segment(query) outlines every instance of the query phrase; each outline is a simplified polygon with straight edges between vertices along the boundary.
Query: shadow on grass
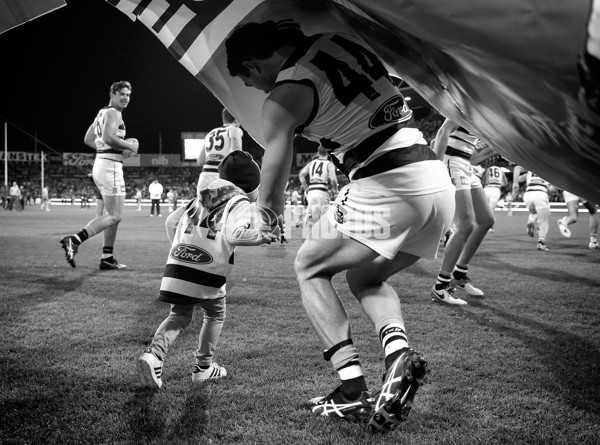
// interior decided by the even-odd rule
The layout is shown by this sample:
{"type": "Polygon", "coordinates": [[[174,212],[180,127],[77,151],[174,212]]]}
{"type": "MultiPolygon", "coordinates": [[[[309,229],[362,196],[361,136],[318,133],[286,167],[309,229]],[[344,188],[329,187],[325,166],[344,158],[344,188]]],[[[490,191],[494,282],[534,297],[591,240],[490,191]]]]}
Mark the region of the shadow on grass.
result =
{"type": "Polygon", "coordinates": [[[79,289],[88,280],[88,276],[82,275],[71,279],[60,276],[39,276],[29,281],[33,283],[40,284],[49,289],[66,293],[79,289]]]}
{"type": "Polygon", "coordinates": [[[159,395],[159,391],[142,388],[135,391],[135,395],[126,403],[124,412],[129,413],[128,423],[132,437],[144,442],[167,440],[175,440],[180,441],[188,438],[196,440],[205,435],[207,430],[208,416],[206,395],[201,391],[192,390],[186,395],[180,415],[176,417],[168,408],[172,403],[164,401],[159,395]]]}
{"type": "Polygon", "coordinates": [[[139,388],[132,398],[125,404],[126,410],[123,411],[129,413],[129,426],[133,437],[150,440],[154,438],[163,436],[166,428],[167,413],[159,407],[155,401],[158,392],[154,390],[139,388]]]}
{"type": "MultiPolygon", "coordinates": [[[[560,283],[575,282],[582,286],[596,287],[600,286],[600,281],[589,278],[571,274],[566,271],[559,268],[550,269],[542,267],[536,262],[532,260],[532,267],[528,268],[521,265],[517,265],[503,260],[492,253],[487,253],[485,257],[477,258],[478,265],[482,267],[487,267],[493,270],[495,269],[513,273],[517,276],[527,275],[535,278],[540,281],[547,280],[560,283]]],[[[545,252],[540,253],[545,255],[545,252]]]]}
{"type": "Polygon", "coordinates": [[[199,388],[193,388],[187,395],[181,415],[177,418],[171,426],[171,431],[169,435],[169,439],[193,438],[197,440],[197,438],[206,435],[208,423],[208,416],[207,395],[199,388]]]}
{"type": "Polygon", "coordinates": [[[480,302],[476,307],[488,312],[482,316],[468,311],[462,311],[464,316],[474,321],[483,327],[493,329],[504,335],[509,335],[521,341],[537,354],[541,361],[547,368],[548,374],[554,376],[553,381],[557,383],[549,388],[573,407],[595,413],[600,412],[600,374],[599,370],[600,358],[600,352],[595,344],[580,336],[574,335],[564,330],[560,330],[526,317],[507,312],[480,302]],[[527,329],[511,328],[510,324],[518,325],[527,329]],[[489,318],[490,314],[498,318],[498,322],[489,318]]]}

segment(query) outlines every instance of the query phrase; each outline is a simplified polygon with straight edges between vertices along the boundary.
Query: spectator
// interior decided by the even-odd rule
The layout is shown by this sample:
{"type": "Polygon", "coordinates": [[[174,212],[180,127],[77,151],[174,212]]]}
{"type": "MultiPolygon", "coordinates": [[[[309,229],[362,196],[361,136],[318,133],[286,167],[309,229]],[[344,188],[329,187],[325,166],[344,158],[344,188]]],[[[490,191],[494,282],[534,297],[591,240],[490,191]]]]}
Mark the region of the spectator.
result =
{"type": "Polygon", "coordinates": [[[150,195],[151,202],[151,207],[150,216],[153,218],[155,210],[158,217],[162,217],[160,210],[160,201],[162,197],[163,191],[163,186],[159,182],[156,177],[153,182],[148,187],[150,195]]]}
{"type": "Polygon", "coordinates": [[[15,209],[14,207],[16,202],[17,204],[20,200],[21,195],[21,191],[17,183],[18,182],[13,182],[13,184],[10,188],[9,193],[9,199],[8,210],[14,211],[15,209]]]}

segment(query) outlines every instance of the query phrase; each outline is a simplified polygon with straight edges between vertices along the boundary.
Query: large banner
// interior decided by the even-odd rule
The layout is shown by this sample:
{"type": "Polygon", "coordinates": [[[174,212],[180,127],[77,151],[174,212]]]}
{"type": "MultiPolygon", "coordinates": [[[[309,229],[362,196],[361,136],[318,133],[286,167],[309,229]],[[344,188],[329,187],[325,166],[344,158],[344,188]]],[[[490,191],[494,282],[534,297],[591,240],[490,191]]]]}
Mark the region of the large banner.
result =
{"type": "Polygon", "coordinates": [[[65,0],[37,0],[33,1],[13,0],[4,0],[0,2],[0,33],[4,32],[33,19],[66,5],[65,0]]]}
{"type": "Polygon", "coordinates": [[[207,87],[236,117],[258,143],[263,144],[260,121],[264,93],[244,86],[241,80],[230,76],[226,67],[224,41],[236,25],[251,21],[291,19],[299,23],[306,34],[334,31],[352,34],[360,38],[385,60],[391,72],[400,76],[443,115],[456,121],[484,139],[505,158],[537,173],[557,186],[593,200],[600,200],[600,0],[453,0],[385,0],[304,0],[106,0],[133,19],[141,21],[195,77],[207,87]]]}

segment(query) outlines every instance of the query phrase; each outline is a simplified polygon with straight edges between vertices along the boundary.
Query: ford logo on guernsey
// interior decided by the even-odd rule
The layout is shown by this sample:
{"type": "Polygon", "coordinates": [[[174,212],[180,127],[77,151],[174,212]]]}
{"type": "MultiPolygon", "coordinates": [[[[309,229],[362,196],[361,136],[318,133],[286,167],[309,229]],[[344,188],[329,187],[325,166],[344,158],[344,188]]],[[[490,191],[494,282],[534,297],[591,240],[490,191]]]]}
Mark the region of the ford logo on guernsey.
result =
{"type": "Polygon", "coordinates": [[[206,251],[196,246],[191,245],[187,244],[177,244],[171,251],[170,256],[174,259],[180,261],[189,263],[202,264],[210,264],[213,260],[212,256],[206,251]]]}
{"type": "Polygon", "coordinates": [[[392,122],[401,122],[410,119],[412,115],[412,112],[405,102],[403,96],[397,95],[387,100],[384,104],[382,104],[379,108],[372,116],[369,122],[369,126],[374,129],[392,122]]]}

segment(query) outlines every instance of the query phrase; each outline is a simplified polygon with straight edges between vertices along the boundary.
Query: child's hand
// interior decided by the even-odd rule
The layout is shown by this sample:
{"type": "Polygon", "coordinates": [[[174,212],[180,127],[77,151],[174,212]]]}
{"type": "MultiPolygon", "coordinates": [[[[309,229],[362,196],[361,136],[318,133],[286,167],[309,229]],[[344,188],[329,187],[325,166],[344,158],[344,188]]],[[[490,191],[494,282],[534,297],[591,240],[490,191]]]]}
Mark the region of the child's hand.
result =
{"type": "Polygon", "coordinates": [[[271,244],[273,241],[277,241],[278,237],[279,236],[269,231],[261,231],[261,240],[260,244],[271,244]]]}

